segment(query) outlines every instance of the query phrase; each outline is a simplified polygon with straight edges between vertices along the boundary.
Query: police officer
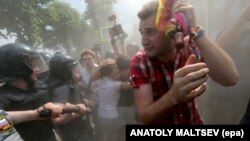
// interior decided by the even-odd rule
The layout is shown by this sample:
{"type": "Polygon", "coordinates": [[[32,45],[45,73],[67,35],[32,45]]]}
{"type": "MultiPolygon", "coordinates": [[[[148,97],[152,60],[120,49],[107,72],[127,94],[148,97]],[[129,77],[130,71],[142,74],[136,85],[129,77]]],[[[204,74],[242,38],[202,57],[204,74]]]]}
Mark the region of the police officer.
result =
{"type": "MultiPolygon", "coordinates": [[[[12,44],[7,44],[0,47],[0,83],[6,83],[0,87],[0,109],[4,110],[8,112],[11,111],[10,113],[17,124],[15,126],[16,129],[22,137],[24,141],[55,141],[55,136],[53,130],[52,122],[47,118],[44,114],[49,108],[52,112],[52,116],[59,116],[62,110],[61,106],[53,104],[49,106],[43,105],[49,102],[49,97],[45,88],[34,87],[39,85],[34,85],[38,81],[37,76],[48,69],[44,61],[41,57],[35,50],[28,46],[23,44],[11,43],[12,44]],[[30,116],[19,111],[33,112],[30,116]],[[44,120],[34,120],[32,119],[37,119],[37,118],[41,119],[45,118],[44,120]],[[35,113],[33,109],[37,109],[35,113]],[[25,121],[27,120],[33,120],[31,121],[25,121]]],[[[4,120],[6,120],[6,115],[2,110],[1,114],[4,120]]],[[[14,133],[13,130],[8,130],[7,133],[14,133]]],[[[8,138],[8,135],[4,136],[8,138]]]]}
{"type": "MultiPolygon", "coordinates": [[[[76,84],[76,82],[80,80],[80,72],[78,69],[77,64],[78,62],[72,58],[63,54],[56,54],[51,58],[49,65],[50,70],[49,71],[49,78],[47,82],[48,86],[48,91],[51,98],[52,102],[57,103],[64,105],[68,103],[72,104],[72,108],[79,109],[81,116],[76,117],[65,114],[61,117],[68,122],[64,124],[58,124],[57,128],[58,134],[59,132],[63,141],[90,141],[89,131],[90,127],[90,122],[87,115],[86,115],[89,111],[87,104],[83,104],[83,97],[76,84]]],[[[57,124],[56,122],[53,123],[57,124]]]]}

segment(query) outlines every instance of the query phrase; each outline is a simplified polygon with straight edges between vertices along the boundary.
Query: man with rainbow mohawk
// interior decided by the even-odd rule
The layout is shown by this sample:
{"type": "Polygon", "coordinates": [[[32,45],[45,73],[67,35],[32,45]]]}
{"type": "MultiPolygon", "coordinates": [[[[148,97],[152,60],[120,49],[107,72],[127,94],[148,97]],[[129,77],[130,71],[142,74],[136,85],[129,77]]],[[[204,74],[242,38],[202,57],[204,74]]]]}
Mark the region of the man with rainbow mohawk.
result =
{"type": "Polygon", "coordinates": [[[236,85],[238,78],[238,73],[230,56],[225,52],[216,44],[208,39],[202,26],[197,25],[194,12],[194,8],[185,0],[153,0],[143,6],[138,15],[140,20],[139,29],[141,36],[141,42],[144,49],[137,53],[131,60],[131,64],[130,68],[131,74],[131,81],[135,91],[135,99],[138,118],[142,124],[204,124],[196,106],[195,98],[204,93],[207,87],[206,83],[208,76],[220,84],[226,86],[236,85]]]}

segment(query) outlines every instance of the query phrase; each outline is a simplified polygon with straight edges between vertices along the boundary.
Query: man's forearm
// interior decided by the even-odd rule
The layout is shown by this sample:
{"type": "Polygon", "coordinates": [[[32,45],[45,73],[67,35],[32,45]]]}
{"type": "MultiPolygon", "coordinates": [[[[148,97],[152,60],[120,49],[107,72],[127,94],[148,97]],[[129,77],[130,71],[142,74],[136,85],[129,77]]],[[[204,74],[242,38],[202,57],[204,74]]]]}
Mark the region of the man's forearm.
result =
{"type": "MultiPolygon", "coordinates": [[[[111,44],[114,52],[116,56],[119,56],[121,54],[116,43],[116,41],[111,41],[111,44]]],[[[113,40],[114,40],[114,39],[113,38],[113,40]]]]}
{"type": "Polygon", "coordinates": [[[211,41],[205,35],[201,37],[196,41],[207,64],[210,71],[209,74],[212,79],[221,84],[225,86],[229,86],[234,85],[237,83],[238,79],[238,73],[233,60],[232,59],[221,47],[211,41]]]}
{"type": "Polygon", "coordinates": [[[154,102],[151,104],[145,106],[140,109],[138,114],[140,119],[143,124],[154,124],[161,123],[161,121],[165,120],[168,115],[172,114],[173,110],[174,110],[176,105],[177,105],[176,101],[174,101],[171,95],[172,94],[170,90],[168,93],[161,97],[158,101],[154,102]]]}
{"type": "Polygon", "coordinates": [[[11,118],[12,122],[15,124],[17,124],[21,122],[34,120],[39,119],[39,115],[37,111],[35,110],[29,110],[27,111],[12,111],[6,112],[11,118]]]}

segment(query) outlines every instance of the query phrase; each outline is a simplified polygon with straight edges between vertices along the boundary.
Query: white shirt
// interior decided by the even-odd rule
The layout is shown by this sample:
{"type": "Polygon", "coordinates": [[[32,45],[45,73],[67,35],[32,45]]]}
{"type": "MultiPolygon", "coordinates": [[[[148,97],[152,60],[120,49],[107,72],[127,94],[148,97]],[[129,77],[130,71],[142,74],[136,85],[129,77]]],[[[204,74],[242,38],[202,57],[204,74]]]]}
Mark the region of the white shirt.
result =
{"type": "Polygon", "coordinates": [[[84,83],[88,85],[89,84],[90,76],[86,70],[86,68],[83,68],[81,72],[82,80],[84,83]]]}
{"type": "Polygon", "coordinates": [[[98,85],[98,89],[97,87],[99,105],[98,110],[98,116],[104,118],[108,118],[110,119],[118,117],[118,112],[117,108],[118,100],[120,95],[120,91],[121,81],[116,81],[106,77],[102,78],[104,79],[98,80],[98,85]]]}
{"type": "MultiPolygon", "coordinates": [[[[90,77],[90,75],[87,71],[85,67],[83,68],[82,68],[80,72],[82,79],[83,83],[84,81],[86,85],[89,85],[90,77]]],[[[98,65],[97,64],[94,65],[97,69],[98,65]]]]}

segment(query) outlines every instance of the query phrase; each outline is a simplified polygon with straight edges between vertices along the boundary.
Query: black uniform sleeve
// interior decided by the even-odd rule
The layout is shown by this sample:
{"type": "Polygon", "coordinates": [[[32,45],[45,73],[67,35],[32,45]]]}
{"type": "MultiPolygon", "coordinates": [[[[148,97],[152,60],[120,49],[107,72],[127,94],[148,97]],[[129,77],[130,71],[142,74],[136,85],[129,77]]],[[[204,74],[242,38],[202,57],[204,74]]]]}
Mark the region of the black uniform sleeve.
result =
{"type": "Polygon", "coordinates": [[[65,104],[68,100],[68,98],[70,93],[70,89],[66,86],[61,86],[59,87],[58,87],[51,91],[50,95],[51,101],[57,103],[61,103],[65,104]]]}
{"type": "Polygon", "coordinates": [[[249,102],[246,110],[240,122],[240,124],[248,124],[249,126],[250,122],[250,100],[249,98],[249,102]]]}
{"type": "Polygon", "coordinates": [[[5,110],[9,108],[10,104],[9,99],[7,95],[2,95],[4,96],[0,96],[0,109],[1,109],[5,110]]]}

